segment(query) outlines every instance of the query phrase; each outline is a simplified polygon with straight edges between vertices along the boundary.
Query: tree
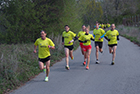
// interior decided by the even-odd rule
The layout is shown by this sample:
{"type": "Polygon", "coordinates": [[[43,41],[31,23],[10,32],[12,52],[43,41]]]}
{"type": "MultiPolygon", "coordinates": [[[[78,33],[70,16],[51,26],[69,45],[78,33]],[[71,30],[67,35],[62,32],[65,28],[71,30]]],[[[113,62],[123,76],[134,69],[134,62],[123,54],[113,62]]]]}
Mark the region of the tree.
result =
{"type": "Polygon", "coordinates": [[[17,43],[32,42],[37,38],[39,37],[39,34],[41,30],[45,30],[46,31],[48,35],[52,33],[54,33],[56,37],[59,33],[60,35],[64,29],[64,25],[67,24],[71,26],[73,30],[77,32],[83,23],[81,22],[83,22],[79,16],[78,6],[76,1],[74,0],[69,1],[67,0],[32,0],[34,1],[28,0],[10,0],[12,1],[7,0],[5,6],[4,4],[1,10],[0,21],[0,26],[4,27],[5,31],[6,29],[5,37],[6,39],[4,40],[8,43],[17,43]]]}
{"type": "Polygon", "coordinates": [[[102,19],[103,13],[102,8],[100,2],[98,2],[94,0],[79,0],[79,2],[81,6],[81,11],[83,11],[82,15],[84,22],[86,25],[90,25],[91,27],[92,29],[96,21],[101,21],[102,19]]]}
{"type": "Polygon", "coordinates": [[[137,5],[138,4],[137,0],[132,0],[134,1],[130,0],[125,1],[127,0],[103,0],[101,3],[102,8],[103,8],[104,15],[103,19],[104,17],[104,22],[119,23],[117,24],[122,23],[122,20],[124,16],[132,15],[136,14],[137,8],[136,4],[137,5]]]}

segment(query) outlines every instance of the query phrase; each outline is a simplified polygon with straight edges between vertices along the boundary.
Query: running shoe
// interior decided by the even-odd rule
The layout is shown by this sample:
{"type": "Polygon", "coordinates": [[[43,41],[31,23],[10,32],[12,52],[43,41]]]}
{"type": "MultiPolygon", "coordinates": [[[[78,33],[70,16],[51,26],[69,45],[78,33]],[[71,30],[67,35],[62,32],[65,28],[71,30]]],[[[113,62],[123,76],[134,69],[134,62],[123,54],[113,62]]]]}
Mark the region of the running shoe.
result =
{"type": "Polygon", "coordinates": [[[83,65],[85,66],[86,65],[86,61],[84,61],[83,65]]]}
{"type": "Polygon", "coordinates": [[[87,65],[86,70],[89,70],[89,67],[87,65]]]}
{"type": "Polygon", "coordinates": [[[46,73],[46,69],[47,68],[43,69],[43,72],[46,73]]]}
{"type": "Polygon", "coordinates": [[[114,65],[115,63],[116,62],[112,61],[111,65],[114,65]]]}
{"type": "Polygon", "coordinates": [[[96,64],[99,64],[99,62],[100,61],[96,60],[96,64]]]}
{"type": "Polygon", "coordinates": [[[111,53],[113,54],[113,49],[111,53]]]}
{"type": "Polygon", "coordinates": [[[65,66],[65,67],[68,71],[70,69],[69,66],[65,66]]]}
{"type": "Polygon", "coordinates": [[[103,53],[103,51],[100,52],[103,53]]]}
{"type": "Polygon", "coordinates": [[[48,77],[45,77],[45,82],[48,82],[49,81],[48,77]]]}
{"type": "Polygon", "coordinates": [[[73,60],[74,58],[74,56],[70,58],[73,60]]]}

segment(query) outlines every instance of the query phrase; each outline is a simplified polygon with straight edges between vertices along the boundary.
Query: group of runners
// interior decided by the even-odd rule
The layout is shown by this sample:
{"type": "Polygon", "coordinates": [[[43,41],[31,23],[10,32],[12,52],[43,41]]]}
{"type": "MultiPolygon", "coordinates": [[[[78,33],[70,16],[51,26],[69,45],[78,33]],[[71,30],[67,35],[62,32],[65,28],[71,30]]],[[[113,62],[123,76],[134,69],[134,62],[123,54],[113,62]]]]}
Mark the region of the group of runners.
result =
{"type": "MultiPolygon", "coordinates": [[[[99,28],[105,29],[110,27],[111,26],[108,22],[107,24],[101,23],[102,24],[98,23],[98,21],[95,22],[99,24],[99,28]]],[[[95,25],[94,27],[96,27],[95,25]]]]}
{"type": "MultiPolygon", "coordinates": [[[[95,51],[96,58],[96,62],[94,63],[98,64],[100,63],[99,60],[99,52],[103,53],[103,38],[104,38],[108,41],[109,51],[112,55],[112,60],[111,65],[114,65],[115,62],[114,62],[116,54],[117,44],[117,40],[119,40],[119,33],[115,28],[115,24],[113,24],[111,25],[111,29],[106,32],[101,28],[99,28],[99,23],[96,23],[96,27],[93,31],[93,34],[90,34],[89,32],[90,28],[85,26],[84,24],[82,27],[82,31],[79,32],[77,36],[74,32],[70,31],[70,27],[67,25],[64,26],[65,30],[62,34],[62,45],[64,45],[65,57],[66,64],[65,68],[68,70],[70,69],[69,64],[69,55],[72,60],[74,59],[73,52],[73,45],[74,41],[78,40],[80,43],[80,44],[82,55],[84,55],[83,65],[86,66],[87,71],[89,69],[90,57],[92,47],[91,44],[91,40],[96,42],[95,43],[96,53],[95,51]]],[[[55,44],[52,42],[53,41],[45,36],[47,35],[45,31],[41,31],[41,38],[39,38],[35,41],[34,46],[34,53],[36,53],[37,45],[39,50],[38,54],[39,66],[41,70],[45,70],[46,71],[46,75],[45,80],[46,81],[50,80],[48,78],[50,70],[49,65],[50,67],[50,53],[49,49],[55,49],[55,44]]]]}

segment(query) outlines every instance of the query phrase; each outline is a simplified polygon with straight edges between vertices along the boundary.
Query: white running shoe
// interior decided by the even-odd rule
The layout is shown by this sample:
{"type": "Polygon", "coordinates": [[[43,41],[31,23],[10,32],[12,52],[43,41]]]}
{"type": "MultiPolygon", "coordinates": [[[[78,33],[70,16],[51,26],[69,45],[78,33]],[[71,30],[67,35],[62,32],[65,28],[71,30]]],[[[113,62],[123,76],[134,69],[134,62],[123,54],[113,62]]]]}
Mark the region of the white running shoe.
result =
{"type": "Polygon", "coordinates": [[[49,81],[48,77],[45,77],[45,82],[48,82],[49,81]]]}
{"type": "Polygon", "coordinates": [[[97,64],[101,63],[97,60],[96,63],[97,64]]]}

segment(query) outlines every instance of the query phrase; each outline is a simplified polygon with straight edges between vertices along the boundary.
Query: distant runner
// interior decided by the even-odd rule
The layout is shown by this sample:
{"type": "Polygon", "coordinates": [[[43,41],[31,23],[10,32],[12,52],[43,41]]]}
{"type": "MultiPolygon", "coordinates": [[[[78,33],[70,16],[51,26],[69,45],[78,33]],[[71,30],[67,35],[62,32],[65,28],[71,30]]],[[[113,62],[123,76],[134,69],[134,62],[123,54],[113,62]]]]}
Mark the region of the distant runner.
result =
{"type": "Polygon", "coordinates": [[[115,24],[112,24],[111,26],[111,30],[107,31],[106,35],[105,33],[105,38],[108,40],[109,52],[113,54],[112,57],[112,61],[111,65],[114,65],[115,64],[114,60],[115,60],[117,45],[117,40],[119,40],[119,33],[116,29],[115,31],[115,24]]]}
{"type": "Polygon", "coordinates": [[[101,27],[103,30],[104,28],[104,24],[102,22],[101,27]]]}
{"type": "Polygon", "coordinates": [[[41,31],[41,38],[39,38],[35,41],[34,46],[34,53],[36,53],[37,46],[38,47],[39,47],[38,51],[39,49],[38,54],[39,66],[42,71],[43,69],[46,70],[46,74],[45,81],[46,81],[50,80],[48,78],[50,70],[49,65],[50,67],[50,59],[51,55],[49,49],[55,49],[55,45],[52,41],[52,40],[46,37],[46,32],[45,31],[41,31]],[[44,66],[45,63],[46,66],[44,66]]]}
{"type": "Polygon", "coordinates": [[[87,66],[86,67],[87,71],[89,69],[90,57],[92,47],[91,44],[91,40],[95,41],[94,40],[94,38],[92,34],[89,34],[89,29],[87,28],[85,29],[86,33],[84,35],[79,38],[79,42],[83,43],[84,59],[84,63],[82,64],[87,66]],[[87,61],[87,65],[86,65],[86,61],[87,61]]]}
{"type": "Polygon", "coordinates": [[[99,64],[99,50],[102,54],[103,52],[103,48],[102,50],[103,44],[103,38],[105,34],[105,31],[103,29],[99,28],[99,24],[97,22],[96,27],[93,31],[93,35],[95,39],[95,43],[96,51],[95,56],[96,54],[96,64],[99,64]]]}
{"type": "Polygon", "coordinates": [[[111,27],[110,26],[109,22],[108,24],[107,22],[107,28],[111,27]]]}
{"type": "Polygon", "coordinates": [[[73,42],[78,39],[77,38],[76,34],[71,31],[68,30],[70,29],[68,25],[65,25],[65,30],[62,35],[62,45],[64,45],[64,47],[66,58],[66,66],[65,67],[68,71],[70,69],[69,64],[69,54],[72,60],[74,59],[73,53],[73,49],[74,47],[73,46],[73,42]]]}
{"type": "MultiPolygon", "coordinates": [[[[85,30],[86,26],[84,24],[82,27],[82,32],[81,30],[78,34],[78,38],[83,35],[85,34],[85,30]]],[[[84,52],[82,48],[83,48],[83,43],[80,42],[80,44],[82,55],[84,55],[84,52]]]]}

